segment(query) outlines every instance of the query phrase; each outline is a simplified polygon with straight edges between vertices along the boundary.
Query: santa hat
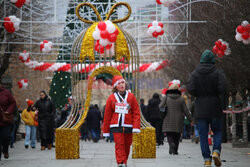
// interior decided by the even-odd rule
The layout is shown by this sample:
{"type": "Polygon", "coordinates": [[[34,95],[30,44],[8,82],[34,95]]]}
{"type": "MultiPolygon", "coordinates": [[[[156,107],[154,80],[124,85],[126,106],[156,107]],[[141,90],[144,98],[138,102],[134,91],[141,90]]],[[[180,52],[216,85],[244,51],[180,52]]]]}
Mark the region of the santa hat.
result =
{"type": "Polygon", "coordinates": [[[114,77],[113,75],[112,83],[113,87],[116,87],[119,83],[123,81],[126,82],[124,78],[121,76],[115,75],[114,77]]]}
{"type": "Polygon", "coordinates": [[[173,81],[169,82],[169,86],[170,88],[172,84],[177,84],[180,89],[180,80],[178,80],[174,79],[173,81]]]}
{"type": "Polygon", "coordinates": [[[34,102],[32,100],[28,99],[26,99],[27,105],[30,106],[34,104],[34,102]]]}
{"type": "Polygon", "coordinates": [[[165,87],[162,91],[162,94],[165,95],[168,89],[166,88],[165,87]]]}

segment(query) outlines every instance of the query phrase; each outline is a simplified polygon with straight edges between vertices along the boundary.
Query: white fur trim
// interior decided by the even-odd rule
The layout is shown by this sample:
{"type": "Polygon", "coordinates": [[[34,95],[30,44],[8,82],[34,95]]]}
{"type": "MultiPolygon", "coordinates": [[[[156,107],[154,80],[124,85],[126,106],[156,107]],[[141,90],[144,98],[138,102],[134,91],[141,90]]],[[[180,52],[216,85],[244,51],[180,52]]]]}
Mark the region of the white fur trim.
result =
{"type": "Polygon", "coordinates": [[[120,82],[124,81],[125,83],[125,80],[124,79],[120,79],[114,83],[114,87],[116,87],[120,82]]]}
{"type": "Polygon", "coordinates": [[[140,129],[133,129],[132,132],[135,133],[140,133],[140,129]]]}
{"type": "Polygon", "coordinates": [[[104,138],[105,137],[109,137],[110,135],[110,133],[103,133],[104,138]]]}

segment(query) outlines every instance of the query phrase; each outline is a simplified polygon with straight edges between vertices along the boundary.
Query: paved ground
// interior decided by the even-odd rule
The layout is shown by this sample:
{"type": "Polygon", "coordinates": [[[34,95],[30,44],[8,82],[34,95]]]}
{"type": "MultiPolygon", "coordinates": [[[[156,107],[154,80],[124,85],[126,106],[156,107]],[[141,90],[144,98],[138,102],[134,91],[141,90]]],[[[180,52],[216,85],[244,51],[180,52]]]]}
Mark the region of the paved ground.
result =
{"type": "MultiPolygon", "coordinates": [[[[10,149],[10,158],[6,161],[2,156],[2,161],[0,161],[0,166],[7,167],[116,167],[115,157],[114,152],[114,143],[107,143],[103,140],[96,144],[90,141],[86,142],[80,142],[81,148],[80,155],[80,159],[74,160],[55,160],[55,152],[54,148],[51,150],[40,151],[39,143],[36,149],[25,149],[23,145],[24,141],[17,142],[14,149],[10,149]]],[[[178,156],[170,155],[168,153],[168,146],[166,142],[164,146],[157,148],[157,159],[131,159],[131,154],[128,163],[129,167],[194,167],[203,167],[203,161],[201,156],[200,151],[199,145],[192,143],[188,140],[184,140],[180,145],[179,154],[178,156]]],[[[223,144],[223,154],[222,152],[223,167],[250,167],[250,155],[246,155],[250,152],[250,148],[236,149],[231,147],[231,144],[223,144]]]]}

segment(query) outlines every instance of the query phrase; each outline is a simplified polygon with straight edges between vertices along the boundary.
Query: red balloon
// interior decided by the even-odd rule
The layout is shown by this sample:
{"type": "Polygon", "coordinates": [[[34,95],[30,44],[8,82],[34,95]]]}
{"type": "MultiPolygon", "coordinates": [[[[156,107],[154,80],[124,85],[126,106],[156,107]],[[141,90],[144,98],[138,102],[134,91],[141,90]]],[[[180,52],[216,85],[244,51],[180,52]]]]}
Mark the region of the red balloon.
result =
{"type": "Polygon", "coordinates": [[[8,32],[10,33],[14,33],[15,32],[15,28],[13,26],[11,27],[10,28],[8,32]]]}
{"type": "Polygon", "coordinates": [[[244,26],[240,25],[237,27],[237,32],[242,33],[245,31],[246,31],[244,26]]]}
{"type": "Polygon", "coordinates": [[[5,21],[11,21],[9,17],[5,17],[4,20],[5,21]]]}
{"type": "Polygon", "coordinates": [[[162,4],[160,0],[156,0],[157,4],[162,4]]]}
{"type": "Polygon", "coordinates": [[[103,54],[104,52],[104,48],[101,44],[100,46],[100,53],[103,54]]]}
{"type": "Polygon", "coordinates": [[[107,27],[105,22],[101,21],[103,22],[99,22],[98,25],[98,29],[102,31],[104,31],[106,28],[107,27]]]}
{"type": "Polygon", "coordinates": [[[153,32],[152,36],[153,34],[153,37],[157,38],[158,37],[158,33],[156,31],[154,32],[153,32]]]}
{"type": "Polygon", "coordinates": [[[15,32],[15,30],[13,22],[6,22],[5,21],[4,26],[7,32],[11,33],[15,32]]]}
{"type": "Polygon", "coordinates": [[[157,34],[162,35],[164,34],[164,30],[162,30],[157,34]]]}
{"type": "Polygon", "coordinates": [[[108,44],[106,47],[107,51],[108,50],[112,47],[112,44],[108,44]]]}
{"type": "Polygon", "coordinates": [[[96,43],[95,46],[95,51],[99,52],[99,49],[100,47],[99,43],[96,43]]]}
{"type": "Polygon", "coordinates": [[[162,29],[163,27],[163,23],[159,22],[158,24],[162,29]]]}
{"type": "Polygon", "coordinates": [[[220,41],[216,41],[215,44],[220,50],[222,46],[222,42],[220,41]]]}
{"type": "Polygon", "coordinates": [[[107,39],[109,35],[109,32],[106,30],[102,31],[101,31],[100,35],[103,39],[107,39]]]}
{"type": "Polygon", "coordinates": [[[246,40],[249,38],[249,33],[246,31],[242,33],[242,38],[246,40]]]}
{"type": "Polygon", "coordinates": [[[44,47],[44,44],[40,44],[40,50],[41,52],[44,47]]]}
{"type": "Polygon", "coordinates": [[[224,56],[224,52],[222,50],[218,50],[217,54],[218,54],[219,57],[223,57],[224,56]]]}
{"type": "Polygon", "coordinates": [[[110,42],[115,42],[117,38],[117,36],[113,33],[114,34],[110,34],[110,37],[109,35],[108,39],[110,42]]]}
{"type": "Polygon", "coordinates": [[[226,44],[222,44],[222,49],[224,52],[227,48],[227,45],[226,44]]]}
{"type": "Polygon", "coordinates": [[[22,88],[22,84],[19,80],[18,83],[19,88],[22,88]]]}
{"type": "Polygon", "coordinates": [[[250,24],[246,25],[248,26],[245,26],[246,31],[249,33],[250,33],[250,24]]]}
{"type": "Polygon", "coordinates": [[[216,54],[217,54],[218,50],[217,46],[214,46],[212,50],[213,53],[216,54]]]}
{"type": "Polygon", "coordinates": [[[26,0],[19,0],[15,3],[16,7],[20,8],[21,7],[22,7],[26,0]]]}
{"type": "Polygon", "coordinates": [[[153,23],[148,24],[148,28],[149,28],[153,25],[152,24],[153,23]]]}
{"type": "Polygon", "coordinates": [[[120,33],[119,32],[117,28],[114,33],[116,36],[120,33]]]}

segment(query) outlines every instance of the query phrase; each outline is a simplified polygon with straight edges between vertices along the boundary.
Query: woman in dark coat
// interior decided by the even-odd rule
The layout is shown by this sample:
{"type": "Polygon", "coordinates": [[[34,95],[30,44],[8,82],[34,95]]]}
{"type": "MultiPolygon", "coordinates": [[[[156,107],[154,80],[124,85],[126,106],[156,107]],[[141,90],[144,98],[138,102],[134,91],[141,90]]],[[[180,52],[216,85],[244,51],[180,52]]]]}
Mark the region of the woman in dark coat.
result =
{"type": "Polygon", "coordinates": [[[181,91],[180,93],[178,84],[172,84],[166,93],[166,95],[159,106],[162,111],[167,105],[168,110],[166,115],[163,121],[162,132],[166,133],[169,145],[169,154],[173,154],[177,155],[178,153],[179,139],[180,141],[181,133],[183,132],[184,122],[184,115],[188,118],[191,123],[192,119],[191,115],[188,110],[184,100],[181,96],[181,91]]]}
{"type": "Polygon", "coordinates": [[[163,141],[162,126],[162,120],[160,111],[159,106],[159,105],[161,101],[159,97],[159,94],[155,93],[154,92],[153,98],[149,100],[147,110],[148,115],[149,119],[149,120],[151,124],[156,130],[156,139],[157,145],[163,145],[163,141]]]}
{"type": "Polygon", "coordinates": [[[54,119],[55,113],[55,109],[54,105],[50,99],[47,95],[45,91],[41,91],[40,94],[40,99],[36,101],[35,105],[34,106],[38,111],[38,130],[40,135],[41,143],[41,150],[45,150],[46,146],[49,150],[52,148],[54,132],[54,126],[55,124],[54,119]]]}
{"type": "MultiPolygon", "coordinates": [[[[7,159],[9,157],[8,150],[9,145],[11,136],[11,129],[12,123],[10,122],[5,122],[2,117],[2,113],[0,115],[0,161],[1,159],[1,154],[3,151],[4,157],[7,159]]],[[[4,113],[10,114],[14,114],[14,112],[16,108],[16,103],[14,98],[9,91],[1,86],[1,83],[0,86],[0,112],[6,112],[4,113]]]]}

